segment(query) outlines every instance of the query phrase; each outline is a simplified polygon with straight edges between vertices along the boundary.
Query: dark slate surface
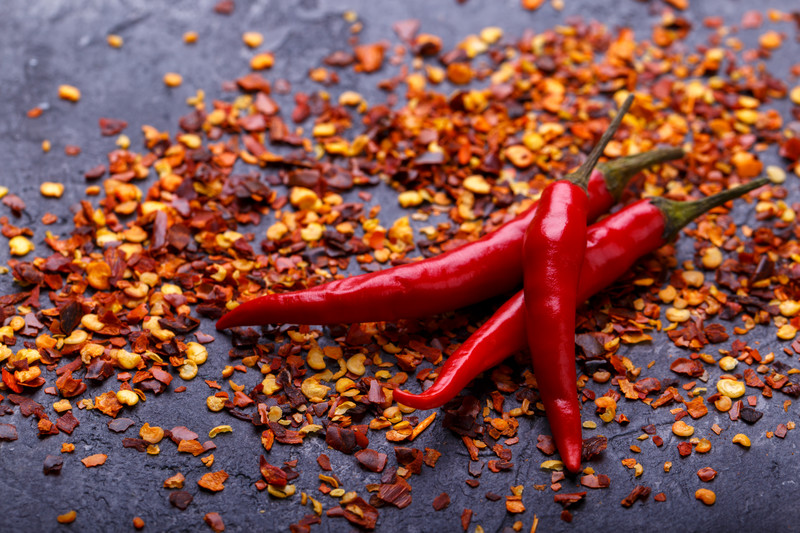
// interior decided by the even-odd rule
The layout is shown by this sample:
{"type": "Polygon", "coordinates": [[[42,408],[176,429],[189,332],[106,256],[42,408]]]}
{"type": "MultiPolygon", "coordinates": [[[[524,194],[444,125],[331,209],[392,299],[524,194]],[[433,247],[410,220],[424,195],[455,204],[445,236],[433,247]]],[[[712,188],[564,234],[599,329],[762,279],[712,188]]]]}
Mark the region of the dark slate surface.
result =
{"type": "MultiPolygon", "coordinates": [[[[209,99],[222,96],[221,83],[247,72],[250,53],[241,42],[242,31],[259,30],[266,36],[262,49],[276,52],[276,66],[267,76],[289,78],[296,90],[313,89],[306,72],[332,50],[344,48],[350,32],[340,13],[353,8],[364,23],[362,43],[392,37],[391,22],[412,17],[423,19],[422,30],[443,36],[445,48],[488,25],[501,26],[509,36],[518,36],[523,28],[546,29],[575,14],[604,21],[612,29],[622,25],[636,26],[638,40],[648,37],[661,2],[567,0],[560,14],[547,5],[534,13],[520,11],[517,0],[453,2],[347,0],[240,1],[230,17],[213,14],[210,1],[193,2],[27,0],[3,3],[0,27],[0,182],[28,202],[24,216],[12,223],[33,225],[38,253],[47,253],[40,217],[48,210],[61,218],[47,229],[62,235],[72,227],[70,210],[84,196],[83,172],[104,160],[114,141],[100,136],[96,120],[103,115],[128,120],[133,150],[141,147],[141,123],[175,132],[178,117],[187,112],[185,98],[204,88],[209,99]],[[68,190],[60,201],[41,199],[37,188],[42,181],[62,181],[68,190]],[[77,106],[57,99],[57,87],[64,82],[79,86],[84,96],[77,106]],[[183,73],[184,85],[170,91],[160,81],[167,70],[183,73]],[[25,118],[25,111],[42,102],[50,108],[37,121],[25,118]],[[123,49],[111,49],[104,40],[107,33],[118,33],[126,39],[123,49]],[[199,43],[185,46],[180,36],[190,29],[199,32],[199,43]],[[81,145],[81,156],[65,157],[64,144],[81,145]],[[42,155],[41,140],[51,139],[53,152],[42,155]]],[[[468,456],[459,438],[436,423],[413,444],[444,452],[437,466],[412,479],[414,503],[407,510],[381,509],[380,531],[460,531],[459,517],[466,506],[475,509],[471,530],[480,523],[486,531],[501,531],[521,518],[526,532],[537,514],[541,531],[587,531],[621,529],[701,531],[792,530],[797,522],[798,466],[795,454],[800,432],[791,431],[785,440],[763,438],[764,432],[797,417],[796,404],[784,413],[780,393],[761,406],[766,416],[752,428],[714,411],[697,423],[697,434],[712,439],[713,452],[680,460],[669,428],[672,418],[667,409],[655,411],[639,403],[621,403],[632,423],[626,429],[613,425],[586,434],[607,434],[610,447],[594,469],[612,477],[611,489],[594,491],[574,511],[573,524],[563,523],[551,491],[535,492],[532,484],[549,484],[549,473],[538,469],[545,457],[535,448],[536,435],[548,432],[545,419],[521,419],[520,443],[513,446],[515,469],[501,475],[484,472],[479,489],[466,486],[468,456]],[[486,501],[484,493],[510,494],[509,486],[524,484],[525,515],[508,515],[503,502],[486,501]],[[667,494],[667,503],[649,501],[624,510],[618,502],[640,483],[667,494]],[[628,449],[644,424],[654,423],[666,444],[658,450],[649,442],[640,443],[645,453],[634,455],[628,449]],[[702,484],[717,492],[717,505],[707,509],[692,496],[702,484]],[[720,472],[710,486],[700,483],[694,472],[705,465],[720,472]],[[453,501],[447,509],[433,513],[430,501],[445,490],[453,501]],[[748,452],[729,442],[739,430],[751,436],[754,445],[748,452]],[[634,456],[645,466],[639,480],[619,460],[634,456]],[[708,430],[714,422],[726,429],[720,438],[708,430]],[[664,474],[662,464],[673,460],[672,473],[664,474]]],[[[62,435],[38,440],[34,421],[15,413],[0,420],[18,426],[19,441],[0,444],[0,531],[82,530],[87,531],[130,530],[133,516],[143,516],[149,531],[203,531],[202,516],[208,511],[220,512],[229,530],[281,531],[311,511],[299,505],[299,495],[281,502],[255,490],[261,444],[254,428],[223,413],[208,413],[204,401],[209,389],[197,378],[184,394],[168,394],[123,412],[137,423],[123,436],[108,432],[105,415],[75,410],[81,425],[71,438],[62,435]],[[222,468],[231,474],[224,491],[213,495],[198,489],[195,481],[208,470],[194,457],[181,455],[166,441],[159,456],[147,456],[121,447],[121,437],[134,435],[143,422],[168,428],[183,424],[203,435],[216,424],[231,423],[235,432],[218,436],[214,470],[222,468]],[[180,470],[195,501],[183,512],[171,507],[162,480],[180,470]],[[65,456],[61,476],[42,475],[44,456],[58,453],[64,441],[75,442],[75,454],[65,456]],[[78,459],[96,453],[108,453],[107,464],[86,470],[78,459]],[[54,517],[72,508],[79,512],[76,523],[59,527],[54,517]]],[[[274,446],[271,463],[299,459],[297,487],[332,507],[333,500],[318,493],[316,456],[327,449],[322,439],[310,437],[302,447],[274,446]]],[[[694,2],[687,18],[696,22],[690,43],[703,42],[709,34],[699,22],[707,15],[720,15],[734,25],[752,2],[694,2]]],[[[682,354],[661,334],[653,344],[622,349],[638,366],[656,359],[655,376],[667,376],[670,359],[682,354]]],[[[377,482],[379,475],[361,472],[352,457],[329,451],[334,470],[348,488],[366,496],[364,484],[377,482]]],[[[387,70],[367,77],[342,70],[340,85],[331,90],[358,89],[372,104],[384,98],[374,85],[391,71],[387,70]]],[[[200,378],[217,379],[227,361],[228,340],[205,321],[201,330],[218,336],[200,378]]],[[[776,75],[785,78],[800,49],[791,37],[768,64],[776,75]]],[[[761,339],[762,354],[773,349],[786,364],[797,363],[784,355],[772,329],[752,332],[747,340],[761,339]]],[[[394,220],[392,193],[388,188],[375,188],[373,203],[383,203],[383,221],[394,220]]],[[[347,530],[346,521],[325,519],[314,531],[347,530]]],[[[17,290],[10,275],[0,275],[0,294],[17,290]]],[[[758,7],[792,8],[792,0],[758,2],[758,7]]],[[[373,435],[372,447],[393,453],[380,434],[373,435]]],[[[739,37],[752,46],[760,31],[741,31],[739,37]]],[[[40,392],[33,396],[49,409],[53,399],[40,392]]],[[[790,199],[798,200],[796,179],[789,178],[790,199]]],[[[680,247],[679,261],[692,257],[686,243],[680,247]]],[[[774,105],[788,119],[787,101],[774,105]]],[[[8,261],[6,245],[0,246],[0,263],[8,261]]],[[[236,378],[251,387],[257,375],[236,378]]],[[[793,38],[797,30],[786,24],[782,28],[793,38]]],[[[567,480],[562,491],[580,490],[567,480]]],[[[603,393],[608,386],[589,385],[603,393]]]]}

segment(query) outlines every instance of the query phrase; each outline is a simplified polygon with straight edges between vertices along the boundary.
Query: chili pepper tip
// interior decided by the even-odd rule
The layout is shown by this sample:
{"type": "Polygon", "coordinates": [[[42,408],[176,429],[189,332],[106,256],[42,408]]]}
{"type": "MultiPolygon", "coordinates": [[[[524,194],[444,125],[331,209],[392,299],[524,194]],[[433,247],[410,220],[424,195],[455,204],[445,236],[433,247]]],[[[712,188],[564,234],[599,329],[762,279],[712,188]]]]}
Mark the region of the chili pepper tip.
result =
{"type": "Polygon", "coordinates": [[[701,215],[712,209],[771,182],[768,178],[762,177],[745,184],[723,191],[712,196],[689,202],[679,202],[660,197],[651,199],[651,203],[664,213],[665,224],[663,237],[665,241],[672,239],[680,230],[701,215]]]}
{"type": "Polygon", "coordinates": [[[619,109],[617,115],[612,121],[607,130],[604,132],[599,141],[591,151],[586,161],[574,172],[563,178],[569,181],[584,188],[585,188],[591,174],[606,146],[614,136],[621,123],[622,119],[629,109],[634,99],[633,93],[630,93],[619,109]]]}

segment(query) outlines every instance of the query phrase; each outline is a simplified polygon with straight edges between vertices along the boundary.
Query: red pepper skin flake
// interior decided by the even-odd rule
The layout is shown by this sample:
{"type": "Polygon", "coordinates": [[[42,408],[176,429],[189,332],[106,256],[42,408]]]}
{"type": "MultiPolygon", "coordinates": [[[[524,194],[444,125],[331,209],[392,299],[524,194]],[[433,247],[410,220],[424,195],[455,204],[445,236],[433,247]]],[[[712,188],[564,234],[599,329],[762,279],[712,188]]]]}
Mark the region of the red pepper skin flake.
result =
{"type": "Polygon", "coordinates": [[[225,526],[221,516],[215,512],[210,512],[205,515],[204,518],[205,523],[216,533],[220,533],[225,530],[225,526]]]}
{"type": "Polygon", "coordinates": [[[223,470],[207,473],[202,476],[200,480],[197,482],[200,487],[213,492],[223,491],[224,487],[224,482],[228,479],[229,475],[223,470]]]}
{"type": "Polygon", "coordinates": [[[80,460],[87,468],[99,466],[104,464],[107,459],[107,455],[103,454],[95,454],[80,460]]]}
{"type": "Polygon", "coordinates": [[[193,500],[193,496],[188,491],[179,490],[179,491],[170,492],[169,499],[170,504],[176,507],[182,511],[186,509],[193,500]]]}
{"type": "Polygon", "coordinates": [[[445,492],[443,492],[433,500],[432,505],[435,511],[440,511],[444,509],[450,505],[450,499],[449,495],[445,492]]]}

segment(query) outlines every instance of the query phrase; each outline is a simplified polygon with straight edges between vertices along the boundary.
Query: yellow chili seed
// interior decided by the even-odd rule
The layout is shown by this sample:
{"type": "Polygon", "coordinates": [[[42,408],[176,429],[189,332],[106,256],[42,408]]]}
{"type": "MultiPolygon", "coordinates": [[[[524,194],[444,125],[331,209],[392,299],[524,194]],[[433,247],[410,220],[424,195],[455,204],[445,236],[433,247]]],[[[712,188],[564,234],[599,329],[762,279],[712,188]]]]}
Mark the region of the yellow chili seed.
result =
{"type": "Polygon", "coordinates": [[[364,375],[366,371],[364,364],[366,357],[364,354],[356,354],[347,360],[346,366],[348,371],[355,375],[360,376],[364,375]]]}
{"type": "Polygon", "coordinates": [[[30,240],[25,237],[21,235],[13,236],[9,241],[9,246],[11,255],[19,256],[23,256],[30,252],[34,250],[35,246],[30,240]]]}
{"type": "Polygon", "coordinates": [[[250,66],[252,70],[263,70],[268,69],[272,67],[274,63],[274,57],[272,53],[262,53],[258,54],[251,58],[250,62],[250,66]]]}
{"type": "Polygon", "coordinates": [[[714,504],[716,500],[716,496],[714,492],[708,489],[702,488],[695,491],[695,498],[705,504],[709,506],[714,504]]]}
{"type": "Polygon", "coordinates": [[[187,359],[191,361],[197,365],[201,365],[205,363],[207,359],[208,352],[206,347],[196,342],[189,342],[186,346],[186,350],[185,354],[187,359]]]}
{"type": "Polygon", "coordinates": [[[736,380],[726,379],[721,379],[717,384],[717,390],[723,395],[733,399],[743,396],[745,392],[745,384],[736,380]]]}
{"type": "Polygon", "coordinates": [[[738,361],[734,358],[730,356],[725,356],[718,363],[720,368],[724,371],[728,372],[734,370],[738,364],[738,361]]]}
{"type": "Polygon", "coordinates": [[[121,48],[123,45],[123,39],[120,35],[111,34],[107,36],[107,43],[113,48],[121,48]]]}
{"type": "Polygon", "coordinates": [[[206,401],[208,409],[213,412],[217,412],[221,411],[224,407],[225,399],[215,396],[209,396],[206,401]]]}
{"type": "Polygon", "coordinates": [[[745,434],[739,433],[734,436],[732,440],[733,443],[738,444],[748,449],[751,445],[751,440],[745,434]]]}
{"type": "Polygon", "coordinates": [[[197,376],[198,370],[197,364],[190,360],[186,360],[179,370],[179,376],[184,380],[190,380],[197,376]]]}
{"type": "Polygon", "coordinates": [[[191,31],[183,33],[183,41],[187,44],[193,44],[197,42],[198,38],[198,36],[197,32],[191,31]]]}
{"type": "Polygon", "coordinates": [[[258,32],[245,32],[242,36],[242,40],[247,46],[251,48],[255,48],[259,46],[263,43],[263,35],[258,32]]]}
{"type": "Polygon", "coordinates": [[[681,420],[679,420],[672,424],[672,431],[676,436],[686,437],[691,436],[694,432],[694,427],[687,424],[681,420]]]}
{"type": "Polygon", "coordinates": [[[797,333],[797,328],[796,328],[790,324],[785,324],[779,328],[777,332],[777,337],[783,340],[790,340],[794,339],[797,333]]]}
{"type": "Polygon", "coordinates": [[[711,443],[707,438],[702,438],[695,447],[695,451],[699,453],[708,453],[711,449],[711,443]]]}
{"type": "Polygon", "coordinates": [[[68,524],[74,522],[77,516],[76,510],[71,510],[63,514],[57,516],[58,523],[64,524],[68,524]]]}
{"type": "Polygon", "coordinates": [[[40,194],[45,197],[59,198],[63,195],[64,189],[64,185],[60,183],[54,182],[43,182],[40,186],[40,194]]]}
{"type": "Polygon", "coordinates": [[[81,96],[80,90],[74,86],[68,85],[60,85],[58,90],[58,94],[60,98],[68,101],[75,102],[79,101],[81,96]]]}
{"type": "Polygon", "coordinates": [[[231,432],[233,431],[231,426],[229,425],[221,425],[215,427],[211,429],[209,433],[209,437],[212,438],[216,437],[218,434],[227,432],[231,432]]]}
{"type": "Polygon", "coordinates": [[[132,406],[137,404],[139,400],[139,396],[134,392],[130,390],[121,390],[116,393],[117,399],[120,403],[125,405],[132,406]]]}
{"type": "Polygon", "coordinates": [[[704,249],[702,257],[702,263],[705,268],[710,269],[714,269],[718,267],[722,263],[723,257],[721,252],[719,248],[715,247],[712,247],[704,249]]]}
{"type": "Polygon", "coordinates": [[[163,82],[169,87],[177,87],[181,85],[183,80],[181,75],[173,72],[169,72],[164,75],[163,82]]]}
{"type": "Polygon", "coordinates": [[[714,404],[717,409],[721,412],[726,412],[730,410],[732,406],[732,401],[730,397],[722,395],[714,404]]]}

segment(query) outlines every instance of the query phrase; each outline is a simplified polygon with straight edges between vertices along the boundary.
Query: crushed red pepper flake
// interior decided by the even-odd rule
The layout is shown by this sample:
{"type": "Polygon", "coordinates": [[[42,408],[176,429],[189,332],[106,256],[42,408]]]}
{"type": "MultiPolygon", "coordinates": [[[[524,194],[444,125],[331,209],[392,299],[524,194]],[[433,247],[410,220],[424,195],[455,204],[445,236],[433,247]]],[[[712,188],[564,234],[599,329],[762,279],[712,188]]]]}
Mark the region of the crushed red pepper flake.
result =
{"type": "Polygon", "coordinates": [[[99,466],[105,464],[108,457],[107,455],[100,453],[94,454],[80,460],[86,468],[99,466]]]}
{"type": "Polygon", "coordinates": [[[224,489],[224,482],[228,479],[229,475],[223,470],[207,473],[203,475],[197,483],[200,487],[213,492],[217,492],[224,489]]]}

